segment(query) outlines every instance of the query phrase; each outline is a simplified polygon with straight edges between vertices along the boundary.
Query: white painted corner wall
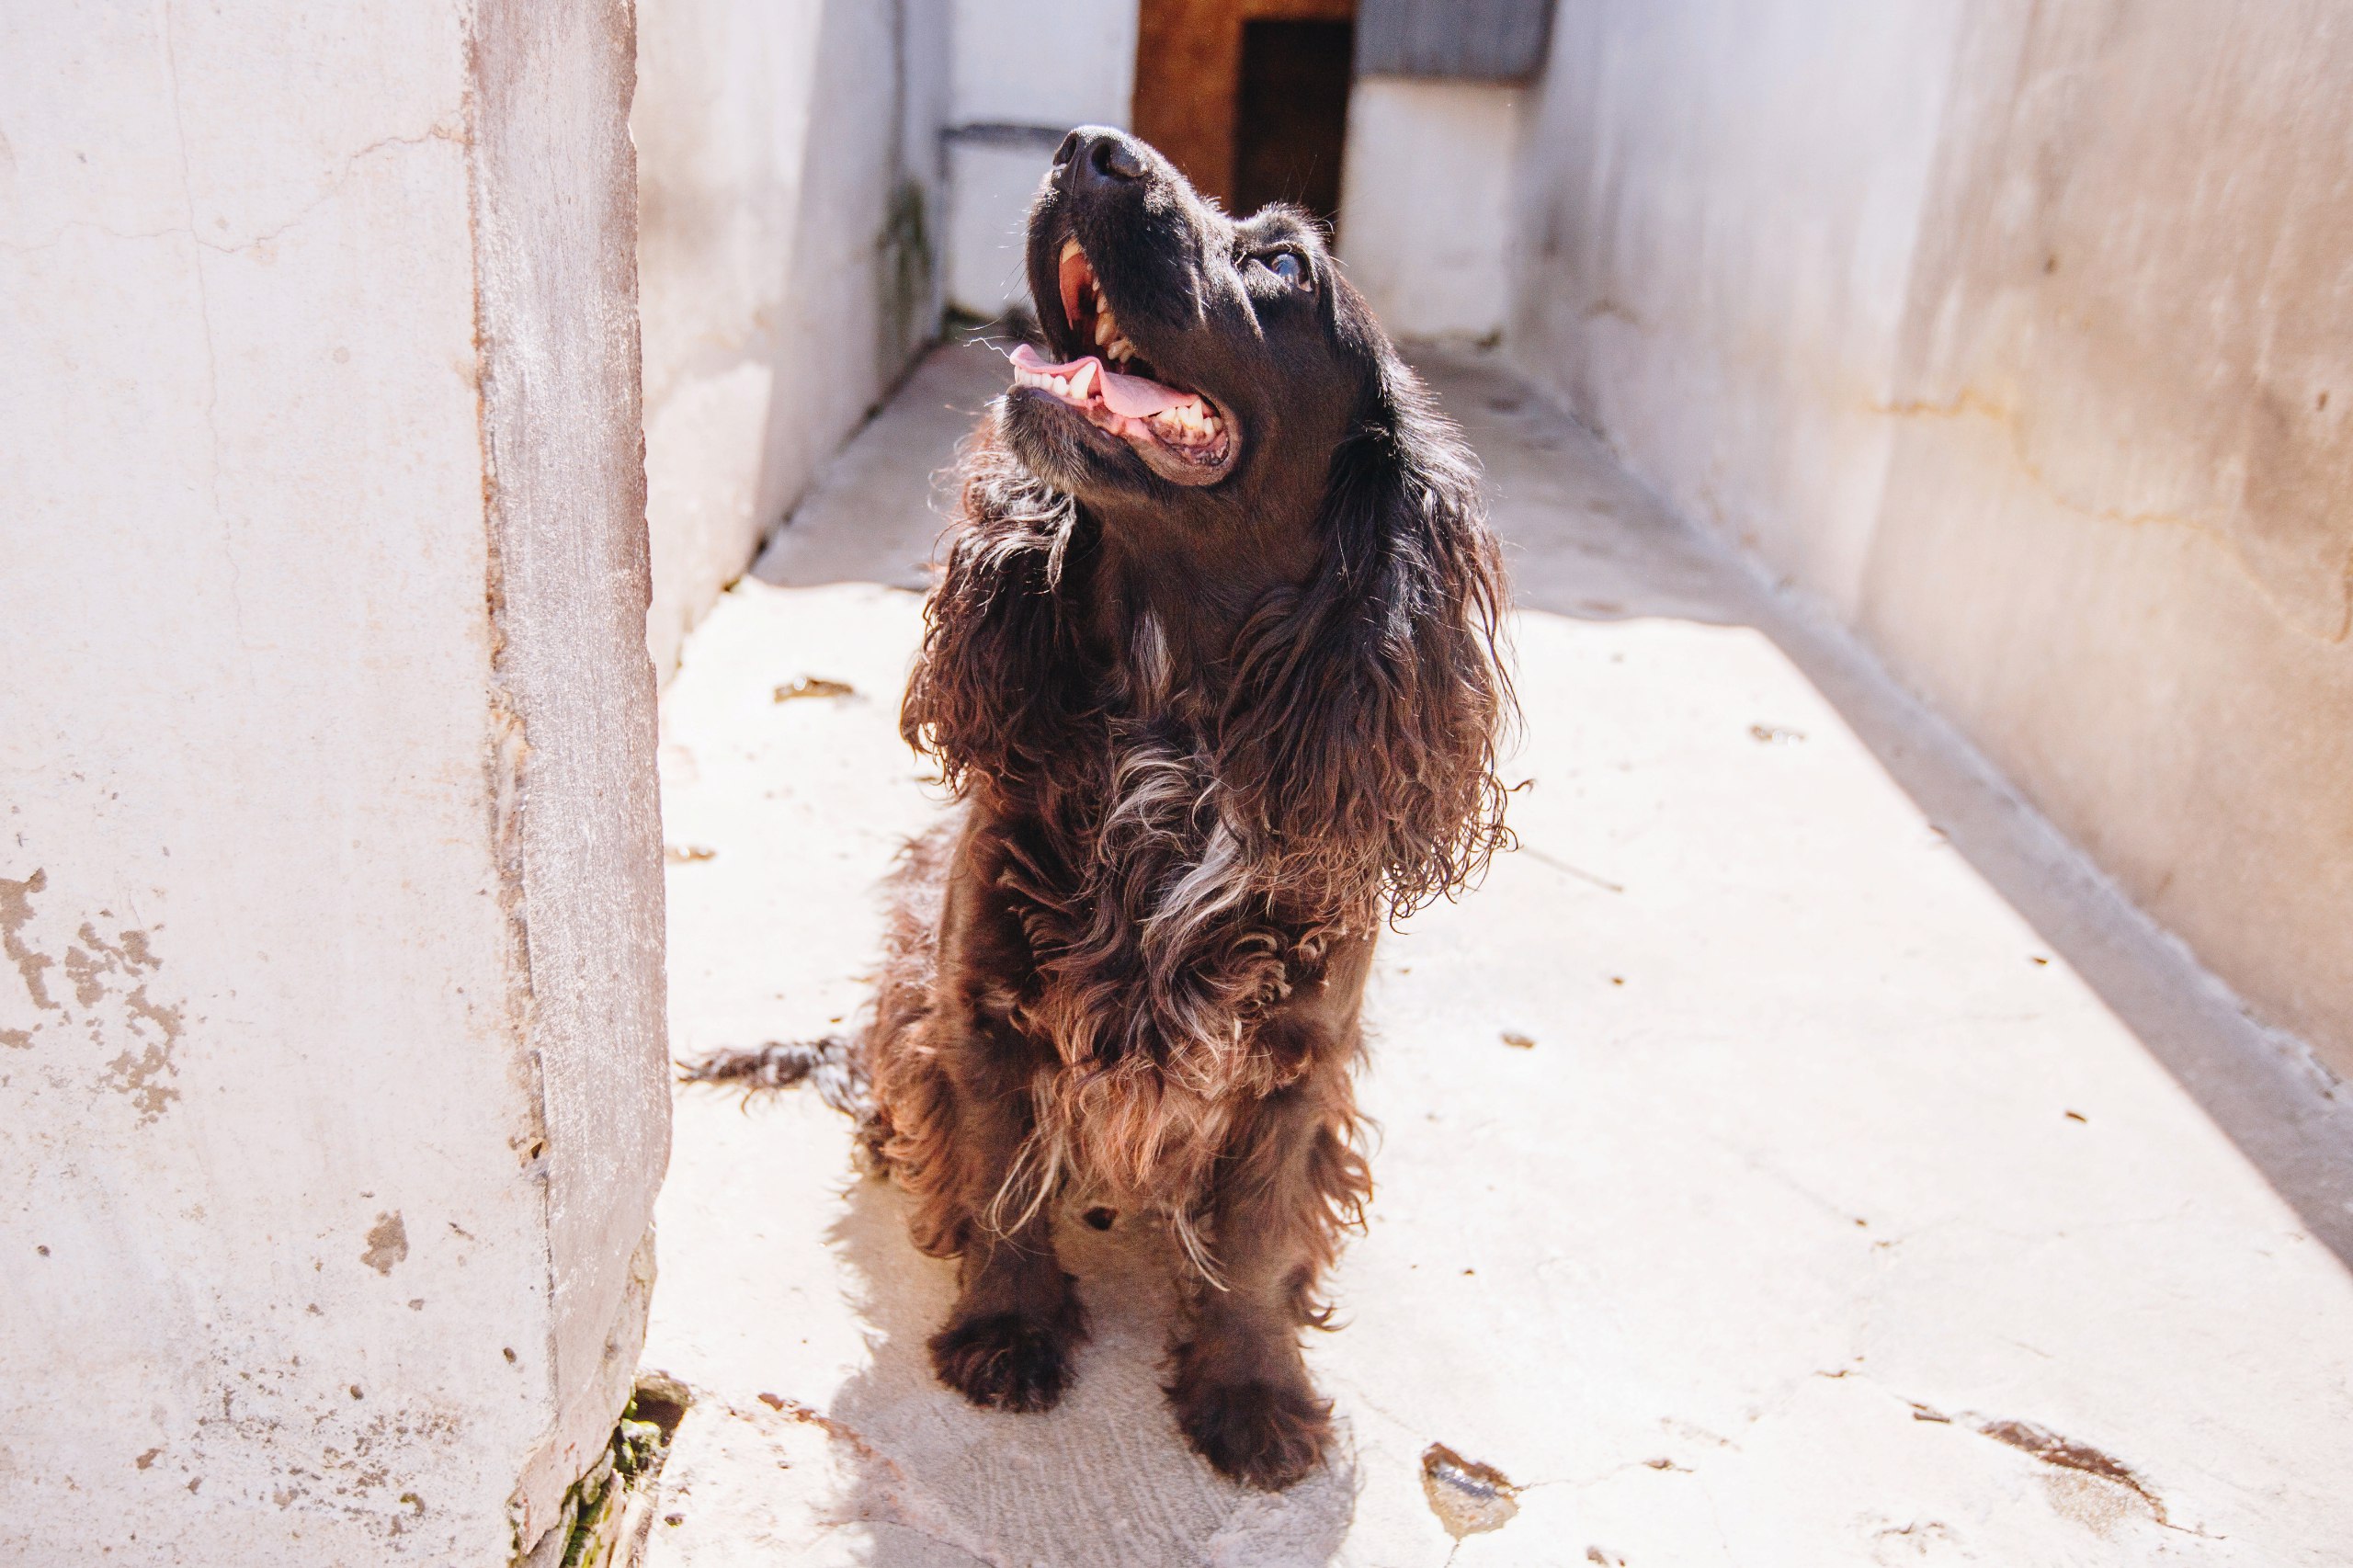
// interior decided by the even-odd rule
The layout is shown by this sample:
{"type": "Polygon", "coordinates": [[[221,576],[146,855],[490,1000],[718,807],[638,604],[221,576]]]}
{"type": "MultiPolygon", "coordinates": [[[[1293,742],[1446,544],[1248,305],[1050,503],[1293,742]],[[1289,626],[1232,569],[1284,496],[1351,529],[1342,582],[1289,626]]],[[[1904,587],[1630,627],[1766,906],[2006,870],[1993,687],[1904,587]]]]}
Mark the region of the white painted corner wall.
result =
{"type": "Polygon", "coordinates": [[[660,881],[632,278],[629,10],[616,2],[318,7],[256,0],[230,8],[22,10],[0,46],[0,1249],[14,1280],[0,1341],[0,1562],[252,1567],[392,1562],[505,1563],[560,1522],[565,1492],[608,1438],[634,1367],[651,1279],[650,1209],[668,1150],[660,881]]]}

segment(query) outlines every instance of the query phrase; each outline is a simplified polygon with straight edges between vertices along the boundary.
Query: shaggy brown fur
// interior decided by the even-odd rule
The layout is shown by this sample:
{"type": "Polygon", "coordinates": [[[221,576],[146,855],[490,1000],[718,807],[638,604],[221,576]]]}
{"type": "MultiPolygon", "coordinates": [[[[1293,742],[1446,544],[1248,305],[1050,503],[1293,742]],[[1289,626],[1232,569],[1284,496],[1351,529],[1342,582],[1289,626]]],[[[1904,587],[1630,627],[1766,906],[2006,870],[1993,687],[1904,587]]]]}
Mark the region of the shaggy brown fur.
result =
{"type": "Polygon", "coordinates": [[[913,1193],[915,1244],[961,1262],[958,1304],[930,1347],[939,1378],[982,1405],[1040,1411],[1061,1395],[1086,1319],[1050,1233],[1055,1209],[1072,1200],[1163,1213],[1190,1262],[1167,1391],[1188,1440],[1222,1472],[1261,1487],[1288,1485],[1319,1460],[1329,1419],[1302,1367],[1298,1330],[1328,1320],[1318,1282],[1371,1192],[1351,1073],[1361,1053],[1360,1001],[1380,926],[1465,883],[1505,841],[1494,744],[1511,701],[1495,647],[1505,587],[1467,454],[1301,216],[1279,207],[1238,224],[1198,199],[1155,153],[1111,131],[1074,132],[1032,214],[1031,270],[1045,347],[1074,357],[1088,346],[1056,268],[1074,236],[1154,377],[1205,393],[1233,433],[1233,450],[1202,482],[1029,389],[1000,402],[964,454],[961,505],[901,718],[906,738],[938,761],[960,801],[952,820],[911,847],[896,878],[890,953],[871,1020],[855,1041],[734,1053],[703,1064],[695,1076],[774,1085],[817,1072],[827,1096],[863,1116],[868,1148],[913,1193]]]}

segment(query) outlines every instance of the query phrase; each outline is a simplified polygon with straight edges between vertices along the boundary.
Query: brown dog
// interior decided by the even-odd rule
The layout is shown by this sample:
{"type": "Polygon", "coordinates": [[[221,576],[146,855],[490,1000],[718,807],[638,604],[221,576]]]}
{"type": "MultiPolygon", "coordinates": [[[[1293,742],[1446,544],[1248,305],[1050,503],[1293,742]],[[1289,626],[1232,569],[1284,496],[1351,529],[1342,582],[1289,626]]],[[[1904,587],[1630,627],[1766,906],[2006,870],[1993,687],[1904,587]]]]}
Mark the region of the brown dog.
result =
{"type": "Polygon", "coordinates": [[[1370,1192],[1352,1087],[1362,993],[1380,926],[1465,883],[1506,841],[1494,746],[1511,696],[1495,648],[1505,588],[1466,452],[1301,213],[1277,206],[1237,222],[1203,199],[1150,147],[1093,127],[1067,138],[1031,211],[1028,264],[1041,342],[1016,350],[1014,381],[964,455],[961,506],[901,720],[909,742],[937,758],[960,803],[952,820],[912,848],[897,878],[892,944],[874,1016],[858,1040],[722,1054],[691,1075],[771,1086],[819,1073],[832,1097],[865,1117],[867,1145],[915,1196],[915,1244],[961,1262],[957,1306],[929,1346],[940,1380],[984,1407],[1047,1410],[1063,1390],[1086,1317],[1050,1234],[1054,1210],[1072,1199],[1163,1213],[1189,1261],[1167,1392],[1190,1444],[1222,1473],[1264,1488],[1290,1484],[1320,1459],[1329,1417],[1304,1371],[1298,1331],[1326,1321],[1317,1282],[1370,1192]]]}

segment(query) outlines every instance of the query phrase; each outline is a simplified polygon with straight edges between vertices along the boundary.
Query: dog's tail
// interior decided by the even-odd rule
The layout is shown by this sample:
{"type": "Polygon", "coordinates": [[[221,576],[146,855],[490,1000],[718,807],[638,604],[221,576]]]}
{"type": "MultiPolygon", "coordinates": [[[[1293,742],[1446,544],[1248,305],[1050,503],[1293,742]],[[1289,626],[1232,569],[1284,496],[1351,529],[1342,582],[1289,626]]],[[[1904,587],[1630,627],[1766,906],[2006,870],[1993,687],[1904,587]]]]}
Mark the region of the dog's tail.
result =
{"type": "Polygon", "coordinates": [[[863,1122],[872,1115],[870,1071],[858,1040],[836,1034],[814,1041],[768,1042],[755,1048],[720,1050],[691,1062],[679,1062],[681,1082],[724,1085],[740,1089],[747,1101],[755,1096],[810,1084],[827,1106],[863,1122]]]}

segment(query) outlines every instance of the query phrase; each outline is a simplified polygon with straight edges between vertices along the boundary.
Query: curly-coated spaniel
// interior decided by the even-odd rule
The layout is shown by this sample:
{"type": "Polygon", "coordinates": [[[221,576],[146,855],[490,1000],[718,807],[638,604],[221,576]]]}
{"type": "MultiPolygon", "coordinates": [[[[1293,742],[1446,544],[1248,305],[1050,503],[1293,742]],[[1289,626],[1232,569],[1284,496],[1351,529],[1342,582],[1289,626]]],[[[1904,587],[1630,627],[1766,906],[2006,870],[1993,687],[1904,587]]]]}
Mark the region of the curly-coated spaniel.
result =
{"type": "Polygon", "coordinates": [[[1327,1321],[1318,1280],[1371,1191],[1353,1090],[1362,994],[1381,926],[1465,883],[1506,841],[1495,745],[1512,702],[1496,644],[1506,590],[1468,454],[1302,213],[1279,205],[1236,222],[1199,197],[1154,150],[1118,131],[1087,127],[1064,141],[1029,217],[1027,265],[1039,325],[963,457],[961,505],[900,721],[908,742],[936,758],[958,801],[951,820],[911,847],[897,875],[891,951],[871,1018],[856,1040],[723,1053],[690,1075],[763,1087],[808,1077],[864,1119],[866,1148],[913,1194],[915,1244],[961,1262],[960,1296],[929,1348],[938,1377],[979,1405],[1039,1412],[1059,1399],[1086,1321],[1051,1232],[1066,1204],[1157,1211],[1182,1248],[1186,1288],[1166,1390],[1186,1437],[1221,1472],[1262,1488],[1287,1486],[1319,1461],[1330,1422],[1302,1360],[1300,1329],[1327,1321]]]}

